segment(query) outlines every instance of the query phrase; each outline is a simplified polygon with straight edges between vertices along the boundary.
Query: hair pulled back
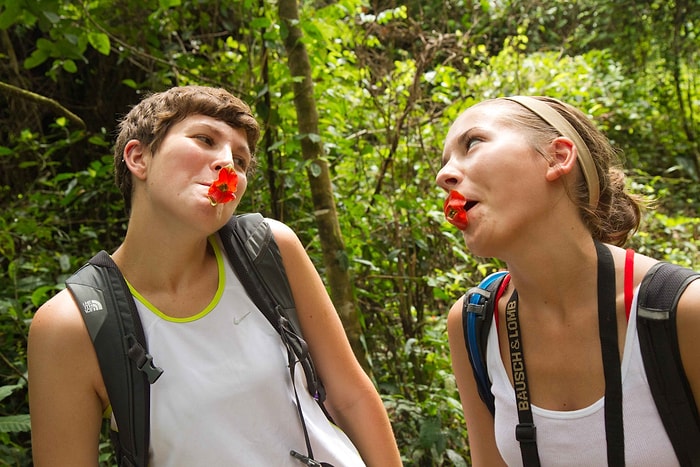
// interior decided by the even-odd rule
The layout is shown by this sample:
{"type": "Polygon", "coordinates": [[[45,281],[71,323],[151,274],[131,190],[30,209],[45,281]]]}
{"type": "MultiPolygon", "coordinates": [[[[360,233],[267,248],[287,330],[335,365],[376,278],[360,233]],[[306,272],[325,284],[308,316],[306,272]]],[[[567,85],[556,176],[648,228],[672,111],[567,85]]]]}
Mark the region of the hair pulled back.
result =
{"type": "MultiPolygon", "coordinates": [[[[641,219],[641,210],[643,206],[641,198],[627,192],[624,174],[618,151],[613,148],[608,139],[583,112],[572,106],[553,98],[541,96],[532,97],[544,102],[555,110],[571,124],[586,145],[593,160],[600,186],[600,198],[595,206],[589,205],[589,189],[583,176],[579,176],[579,180],[570,196],[578,207],[582,220],[596,240],[623,247],[630,235],[638,229],[641,219]]],[[[561,131],[555,128],[534,112],[514,102],[503,99],[496,99],[500,104],[509,106],[512,110],[506,119],[517,128],[523,128],[530,133],[529,139],[541,154],[544,147],[557,137],[563,136],[561,131]]]]}

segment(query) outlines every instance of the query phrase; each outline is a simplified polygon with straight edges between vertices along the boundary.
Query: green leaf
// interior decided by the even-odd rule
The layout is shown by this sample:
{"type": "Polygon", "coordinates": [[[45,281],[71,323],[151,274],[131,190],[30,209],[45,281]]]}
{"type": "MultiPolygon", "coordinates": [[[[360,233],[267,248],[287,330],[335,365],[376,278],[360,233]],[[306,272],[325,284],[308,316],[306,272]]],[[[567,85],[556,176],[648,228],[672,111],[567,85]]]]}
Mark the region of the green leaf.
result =
{"type": "Polygon", "coordinates": [[[58,259],[59,259],[59,264],[62,272],[69,272],[71,267],[70,258],[69,256],[65,254],[61,254],[58,259]]]}
{"type": "Polygon", "coordinates": [[[44,10],[46,11],[42,11],[43,16],[52,24],[56,24],[60,21],[60,17],[56,12],[50,11],[44,10]]]}
{"type": "Polygon", "coordinates": [[[465,459],[457,452],[452,449],[447,449],[446,454],[448,458],[452,463],[455,467],[467,467],[467,463],[465,459]]]}
{"type": "Polygon", "coordinates": [[[133,89],[138,89],[138,86],[136,82],[132,79],[125,79],[121,82],[125,85],[133,89]]]}
{"type": "Polygon", "coordinates": [[[102,135],[93,135],[88,138],[88,141],[92,144],[103,147],[108,147],[112,144],[110,142],[106,141],[102,135]]]}
{"type": "Polygon", "coordinates": [[[55,286],[51,285],[42,286],[35,289],[31,295],[31,299],[33,306],[37,307],[46,302],[49,297],[48,292],[55,290],[55,286]]]}
{"type": "Polygon", "coordinates": [[[20,386],[18,385],[10,385],[6,386],[0,386],[0,401],[4,399],[13,393],[15,389],[16,389],[20,386]]]}
{"type": "Polygon", "coordinates": [[[270,27],[272,23],[270,19],[265,17],[257,17],[259,18],[254,18],[250,23],[250,27],[253,29],[261,29],[268,28],[270,27]]]}
{"type": "Polygon", "coordinates": [[[0,15],[0,30],[5,30],[14,24],[20,16],[20,2],[16,1],[9,1],[4,6],[4,10],[0,15]]]}
{"type": "Polygon", "coordinates": [[[8,416],[0,417],[0,433],[8,433],[27,432],[31,431],[31,427],[30,418],[29,414],[22,414],[20,415],[12,415],[8,416]]]}
{"type": "Polygon", "coordinates": [[[320,176],[322,171],[320,166],[319,165],[315,163],[311,163],[309,166],[309,170],[311,174],[315,177],[316,177],[320,176]]]}
{"type": "Polygon", "coordinates": [[[100,53],[104,55],[109,55],[111,49],[111,45],[109,37],[105,33],[100,33],[92,32],[88,34],[88,40],[91,46],[100,53]]]}
{"type": "Polygon", "coordinates": [[[40,65],[46,61],[49,56],[49,54],[47,50],[39,48],[34,51],[24,62],[24,69],[31,69],[36,67],[40,65]]]}
{"type": "Polygon", "coordinates": [[[76,73],[77,71],[77,66],[73,60],[69,59],[62,61],[62,66],[64,70],[70,73],[76,73]]]}
{"type": "Polygon", "coordinates": [[[429,448],[433,446],[441,446],[444,442],[444,434],[442,433],[440,420],[436,417],[425,418],[420,425],[419,441],[421,446],[425,448],[429,448]]]}
{"type": "Polygon", "coordinates": [[[53,51],[55,48],[55,44],[51,41],[44,38],[39,38],[36,43],[36,45],[39,50],[43,50],[49,52],[53,51]]]}

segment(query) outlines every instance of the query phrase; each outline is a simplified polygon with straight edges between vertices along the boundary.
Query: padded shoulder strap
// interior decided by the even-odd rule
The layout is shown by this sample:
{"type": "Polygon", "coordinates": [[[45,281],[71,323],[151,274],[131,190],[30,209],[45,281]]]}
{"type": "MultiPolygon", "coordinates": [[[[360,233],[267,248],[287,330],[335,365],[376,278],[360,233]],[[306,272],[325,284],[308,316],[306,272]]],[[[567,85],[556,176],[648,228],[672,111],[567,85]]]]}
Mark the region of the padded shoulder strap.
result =
{"type": "Polygon", "coordinates": [[[480,397],[493,415],[495,411],[493,395],[491,391],[491,385],[486,366],[486,346],[491,323],[493,319],[496,293],[507,274],[505,271],[499,271],[488,276],[476,287],[471,288],[464,296],[462,316],[463,329],[467,351],[474,375],[480,397]]]}
{"type": "MultiPolygon", "coordinates": [[[[234,217],[224,229],[232,229],[243,243],[243,247],[255,270],[263,280],[261,282],[267,293],[273,297],[276,304],[280,306],[283,314],[292,324],[295,330],[301,333],[294,301],[278,246],[273,236],[269,225],[260,213],[246,213],[234,217]]],[[[237,247],[237,242],[232,246],[237,247]]]]}
{"type": "Polygon", "coordinates": [[[661,262],[651,268],[643,280],[639,291],[637,314],[637,324],[642,356],[651,391],[660,416],[673,446],[677,457],[682,466],[700,466],[700,418],[694,398],[681,361],[676,324],[676,308],[681,295],[690,282],[700,277],[699,273],[669,263],[661,262]]]}
{"type": "Polygon", "coordinates": [[[65,282],[78,305],[95,348],[104,382],[119,432],[115,444],[119,466],[146,466],[148,457],[150,401],[150,385],[158,379],[163,370],[153,364],[152,357],[148,354],[144,334],[132,296],[124,279],[117,266],[105,251],[101,251],[65,282]]]}
{"type": "Polygon", "coordinates": [[[223,244],[233,268],[253,301],[280,335],[283,341],[296,356],[304,369],[309,391],[319,402],[325,401],[325,389],[318,378],[306,344],[303,338],[292,293],[279,249],[269,225],[258,212],[234,216],[219,232],[223,244]]]}

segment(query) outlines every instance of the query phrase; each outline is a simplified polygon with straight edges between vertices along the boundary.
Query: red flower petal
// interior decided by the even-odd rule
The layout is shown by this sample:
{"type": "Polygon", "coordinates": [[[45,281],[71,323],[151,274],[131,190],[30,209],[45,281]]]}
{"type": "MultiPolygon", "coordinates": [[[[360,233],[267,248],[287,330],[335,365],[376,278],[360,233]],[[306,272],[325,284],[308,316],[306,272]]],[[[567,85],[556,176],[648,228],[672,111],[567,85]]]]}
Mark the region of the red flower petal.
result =
{"type": "Polygon", "coordinates": [[[226,203],[236,199],[235,193],[237,188],[238,176],[236,172],[232,166],[226,166],[219,171],[218,179],[212,182],[208,191],[208,197],[212,206],[215,206],[220,203],[226,203]]]}
{"type": "Polygon", "coordinates": [[[451,190],[446,200],[445,200],[443,208],[446,219],[460,230],[465,230],[468,225],[467,213],[465,207],[467,200],[462,194],[455,190],[451,190]]]}

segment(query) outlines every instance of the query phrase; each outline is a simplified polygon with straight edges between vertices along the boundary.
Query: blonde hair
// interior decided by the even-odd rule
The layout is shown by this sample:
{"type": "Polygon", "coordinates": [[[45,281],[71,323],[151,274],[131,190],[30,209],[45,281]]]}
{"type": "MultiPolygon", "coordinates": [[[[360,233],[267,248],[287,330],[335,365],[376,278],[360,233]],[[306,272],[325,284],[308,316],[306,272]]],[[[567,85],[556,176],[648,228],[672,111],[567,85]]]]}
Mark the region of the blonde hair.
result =
{"type": "Polygon", "coordinates": [[[594,239],[623,247],[629,238],[639,227],[643,205],[642,199],[627,192],[624,173],[621,168],[619,153],[613,148],[608,139],[583,112],[572,106],[553,98],[542,96],[523,97],[517,96],[513,98],[501,98],[487,102],[499,101],[510,107],[513,111],[503,118],[517,128],[530,132],[529,137],[538,152],[543,153],[542,148],[557,137],[564,136],[573,140],[578,150],[582,177],[571,196],[578,207],[582,220],[590,231],[594,239]],[[554,116],[547,110],[542,110],[543,105],[558,115],[554,116]]]}

